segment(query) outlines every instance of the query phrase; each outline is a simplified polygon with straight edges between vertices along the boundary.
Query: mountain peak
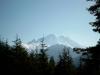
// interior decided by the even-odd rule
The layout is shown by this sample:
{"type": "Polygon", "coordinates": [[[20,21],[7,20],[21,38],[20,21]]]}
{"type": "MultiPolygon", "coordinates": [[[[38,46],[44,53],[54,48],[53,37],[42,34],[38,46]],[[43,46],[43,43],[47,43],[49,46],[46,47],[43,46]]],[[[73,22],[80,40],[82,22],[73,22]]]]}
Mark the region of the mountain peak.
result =
{"type": "Polygon", "coordinates": [[[40,42],[42,38],[43,39],[44,38],[44,43],[48,45],[49,46],[59,43],[56,41],[58,41],[56,36],[53,34],[49,34],[51,35],[48,35],[44,37],[39,38],[40,39],[36,40],[40,42]]]}
{"type": "MultiPolygon", "coordinates": [[[[37,46],[39,46],[42,39],[44,38],[44,43],[49,47],[56,44],[60,44],[64,45],[68,47],[75,48],[76,47],[81,48],[82,46],[70,38],[69,37],[61,36],[57,36],[53,34],[51,34],[40,38],[36,40],[34,39],[26,44],[28,45],[26,46],[30,45],[37,46]]],[[[31,47],[32,47],[33,46],[31,46],[31,47]]]]}
{"type": "Polygon", "coordinates": [[[44,42],[46,45],[48,50],[47,53],[49,57],[54,56],[55,60],[57,59],[60,53],[62,53],[63,50],[66,46],[66,50],[69,50],[71,57],[72,55],[73,61],[77,62],[75,61],[79,59],[76,59],[81,55],[79,55],[74,52],[73,53],[73,48],[76,47],[80,48],[81,46],[79,44],[68,37],[62,36],[58,36],[58,37],[53,34],[51,34],[44,37],[43,37],[42,37],[36,40],[34,39],[28,43],[26,44],[23,43],[23,45],[22,43],[23,47],[27,48],[28,52],[32,52],[30,51],[34,50],[38,49],[36,50],[40,51],[41,47],[40,48],[41,40],[44,38],[44,42]]]}
{"type": "Polygon", "coordinates": [[[82,46],[70,38],[68,37],[63,36],[59,36],[59,42],[72,48],[78,47],[79,48],[83,47],[82,46]]]}

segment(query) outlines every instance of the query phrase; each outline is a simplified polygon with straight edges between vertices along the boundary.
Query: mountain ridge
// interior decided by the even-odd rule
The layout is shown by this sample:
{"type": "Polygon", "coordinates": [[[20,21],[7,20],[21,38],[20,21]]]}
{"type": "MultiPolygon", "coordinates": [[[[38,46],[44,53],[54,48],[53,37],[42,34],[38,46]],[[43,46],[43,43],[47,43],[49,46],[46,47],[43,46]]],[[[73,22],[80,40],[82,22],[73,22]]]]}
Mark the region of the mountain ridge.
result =
{"type": "Polygon", "coordinates": [[[42,38],[44,38],[44,43],[48,46],[54,45],[57,44],[62,44],[68,46],[72,48],[79,47],[77,48],[81,48],[84,47],[73,40],[68,37],[62,36],[58,36],[58,37],[53,34],[51,34],[46,36],[45,37],[41,37],[36,40],[37,39],[32,39],[34,40],[27,42],[29,43],[25,43],[25,44],[30,45],[39,44],[41,42],[42,38]]]}
{"type": "Polygon", "coordinates": [[[52,57],[52,55],[57,62],[59,55],[60,54],[62,53],[64,48],[66,48],[67,52],[69,49],[69,53],[73,60],[75,65],[77,66],[79,63],[78,64],[80,55],[73,51],[73,48],[78,47],[76,48],[81,48],[81,44],[80,46],[78,43],[67,37],[61,36],[58,37],[52,34],[52,36],[50,33],[50,35],[43,37],[40,38],[36,40],[34,39],[26,44],[24,43],[23,42],[23,46],[28,49],[28,52],[31,52],[33,50],[38,50],[38,51],[42,48],[40,47],[41,45],[41,40],[44,39],[44,44],[48,45],[47,46],[47,50],[48,48],[47,53],[48,57],[52,57]]]}

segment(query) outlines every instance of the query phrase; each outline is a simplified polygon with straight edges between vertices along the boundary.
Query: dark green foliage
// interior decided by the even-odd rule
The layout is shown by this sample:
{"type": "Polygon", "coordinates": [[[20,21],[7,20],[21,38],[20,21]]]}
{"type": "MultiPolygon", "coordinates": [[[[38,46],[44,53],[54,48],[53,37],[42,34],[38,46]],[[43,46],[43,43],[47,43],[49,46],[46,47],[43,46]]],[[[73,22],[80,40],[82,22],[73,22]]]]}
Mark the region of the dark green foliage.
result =
{"type": "Polygon", "coordinates": [[[65,48],[64,47],[62,55],[59,55],[59,60],[56,66],[56,72],[55,70],[56,74],[63,75],[73,75],[74,74],[75,75],[75,72],[74,67],[72,63],[72,60],[69,54],[69,50],[65,50],[67,49],[65,48]]]}
{"type": "MultiPolygon", "coordinates": [[[[9,46],[8,42],[6,40],[6,42],[2,40],[0,40],[0,71],[1,69],[0,73],[4,75],[6,74],[13,75],[21,75],[19,74],[26,75],[53,75],[58,74],[63,75],[67,74],[68,75],[72,75],[72,73],[74,73],[73,67],[72,66],[71,67],[72,63],[71,59],[64,50],[63,55],[62,53],[61,57],[58,63],[56,64],[53,57],[49,58],[48,57],[46,53],[47,50],[44,47],[44,46],[41,47],[40,51],[41,52],[33,51],[30,53],[28,53],[26,49],[22,47],[21,42],[21,40],[17,37],[15,41],[14,40],[14,44],[13,46],[9,46]]],[[[41,44],[42,45],[45,45],[43,41],[41,44]]]]}
{"type": "Polygon", "coordinates": [[[55,73],[55,62],[53,57],[51,57],[49,61],[49,65],[48,63],[49,67],[48,65],[49,69],[49,73],[50,75],[54,75],[55,73]]]}
{"type": "MultiPolygon", "coordinates": [[[[82,54],[80,60],[79,74],[82,75],[87,75],[85,74],[92,75],[100,75],[100,39],[98,43],[96,46],[95,46],[84,49],[76,49],[76,51],[81,53],[82,54]]],[[[100,33],[100,0],[90,0],[88,1],[93,1],[96,3],[94,5],[90,6],[88,10],[90,13],[90,14],[94,14],[92,15],[96,16],[96,21],[94,22],[89,23],[92,25],[93,28],[94,26],[93,31],[98,32],[100,33]]]]}
{"type": "MultiPolygon", "coordinates": [[[[77,48],[73,49],[78,53],[81,53],[82,54],[80,58],[80,65],[78,69],[78,74],[81,75],[100,75],[100,40],[99,40],[96,46],[90,47],[85,49],[77,48]]],[[[100,33],[100,0],[87,0],[90,1],[94,1],[95,3],[95,4],[89,7],[88,10],[90,13],[91,14],[93,14],[96,18],[96,20],[95,21],[90,23],[92,25],[93,29],[93,31],[98,32],[100,33]]]]}
{"type": "Polygon", "coordinates": [[[90,24],[94,27],[93,30],[100,33],[100,0],[94,0],[95,4],[91,6],[89,6],[91,7],[87,10],[91,12],[90,13],[94,15],[95,17],[96,15],[96,19],[95,22],[91,22],[90,24]]]}
{"type": "Polygon", "coordinates": [[[78,69],[78,71],[79,75],[87,75],[85,74],[92,75],[100,75],[100,42],[99,40],[96,46],[95,46],[84,49],[78,48],[73,49],[77,52],[81,53],[82,54],[80,58],[80,65],[78,69]]]}
{"type": "Polygon", "coordinates": [[[80,49],[81,51],[80,52],[82,53],[80,63],[79,71],[80,75],[87,75],[85,74],[93,75],[100,75],[100,46],[99,42],[96,46],[87,48],[85,49],[80,49]]]}

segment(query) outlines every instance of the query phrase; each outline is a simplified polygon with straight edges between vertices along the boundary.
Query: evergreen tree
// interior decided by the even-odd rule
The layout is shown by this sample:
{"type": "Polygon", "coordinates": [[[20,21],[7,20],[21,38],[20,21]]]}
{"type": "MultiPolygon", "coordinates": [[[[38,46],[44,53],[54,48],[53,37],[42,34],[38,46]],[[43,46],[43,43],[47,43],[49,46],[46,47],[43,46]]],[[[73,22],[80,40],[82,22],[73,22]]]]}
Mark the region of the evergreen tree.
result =
{"type": "MultiPolygon", "coordinates": [[[[88,69],[87,73],[90,73],[92,75],[99,75],[100,73],[100,40],[96,46],[85,49],[87,52],[89,57],[87,61],[86,59],[86,68],[88,69]]],[[[95,0],[95,2],[94,0],[95,4],[89,7],[88,12],[89,10],[90,14],[93,14],[96,18],[96,20],[95,21],[90,23],[94,28],[93,27],[93,31],[98,32],[100,33],[100,0],[95,0]]]]}
{"type": "Polygon", "coordinates": [[[8,42],[3,40],[3,39],[0,38],[0,64],[1,74],[5,74],[5,72],[9,72],[10,71],[10,67],[9,67],[11,63],[10,62],[11,58],[9,57],[11,57],[11,53],[13,53],[9,50],[11,49],[9,45],[8,46],[8,42]]]}
{"type": "Polygon", "coordinates": [[[72,64],[72,59],[69,54],[69,50],[66,50],[66,48],[64,48],[62,55],[59,55],[59,61],[56,66],[56,74],[63,75],[73,75],[74,74],[75,75],[72,64]]]}
{"type": "Polygon", "coordinates": [[[50,75],[54,75],[55,71],[55,61],[53,57],[51,57],[49,61],[49,65],[48,63],[49,67],[48,65],[49,69],[49,73],[50,75]]]}
{"type": "Polygon", "coordinates": [[[40,46],[41,46],[40,52],[38,56],[39,66],[39,68],[40,74],[44,74],[44,75],[48,74],[48,57],[46,53],[47,49],[45,48],[47,47],[45,43],[44,42],[44,36],[41,40],[40,46]]]}
{"type": "MultiPolygon", "coordinates": [[[[90,13],[94,15],[95,17],[96,15],[96,19],[95,22],[90,22],[90,24],[94,27],[93,30],[100,33],[100,0],[93,0],[95,3],[95,4],[89,7],[88,11],[90,11],[90,13]]],[[[92,1],[92,0],[88,0],[91,1],[92,1]]]]}
{"type": "MultiPolygon", "coordinates": [[[[100,46],[99,42],[100,44],[100,40],[96,46],[95,46],[84,49],[76,49],[82,53],[82,54],[81,58],[82,56],[81,61],[81,65],[80,70],[81,68],[80,74],[83,75],[87,74],[92,75],[100,75],[100,46]]],[[[95,4],[89,7],[88,10],[90,13],[91,14],[93,14],[96,18],[97,19],[93,22],[90,22],[90,24],[93,28],[93,31],[100,33],[100,0],[86,0],[89,1],[94,1],[95,3],[95,4]]]]}
{"type": "Polygon", "coordinates": [[[28,74],[29,68],[30,68],[28,63],[28,54],[25,48],[22,46],[21,40],[17,35],[15,42],[14,40],[14,45],[12,46],[13,56],[13,63],[12,67],[15,69],[12,70],[12,74],[14,71],[14,73],[19,74],[24,74],[25,71],[25,74],[28,74]],[[27,63],[28,65],[26,65],[27,63]]]}

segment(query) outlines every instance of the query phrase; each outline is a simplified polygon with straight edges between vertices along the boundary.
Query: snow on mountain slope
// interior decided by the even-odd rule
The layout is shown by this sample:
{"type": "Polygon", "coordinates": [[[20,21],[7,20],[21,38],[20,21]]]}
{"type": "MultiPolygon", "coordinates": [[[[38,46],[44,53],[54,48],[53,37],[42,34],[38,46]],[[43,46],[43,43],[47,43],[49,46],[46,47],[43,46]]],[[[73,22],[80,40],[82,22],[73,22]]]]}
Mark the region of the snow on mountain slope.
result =
{"type": "MultiPolygon", "coordinates": [[[[45,37],[44,36],[44,43],[48,45],[49,46],[53,45],[58,44],[58,40],[56,36],[52,34],[49,35],[45,37]]],[[[39,43],[43,38],[43,37],[42,37],[38,39],[39,43]]]]}
{"type": "MultiPolygon", "coordinates": [[[[50,34],[51,35],[45,36],[45,37],[42,37],[38,39],[37,40],[33,39],[33,40],[27,43],[22,43],[23,46],[29,50],[35,50],[35,49],[40,49],[40,43],[41,43],[41,41],[44,38],[44,43],[47,45],[48,48],[48,52],[51,55],[51,54],[54,54],[55,55],[59,54],[59,51],[62,51],[63,47],[70,48],[70,54],[71,54],[71,56],[76,57],[77,54],[75,52],[73,52],[73,50],[72,50],[73,48],[77,47],[77,48],[82,48],[83,47],[76,42],[69,38],[64,36],[60,36],[58,37],[52,34],[50,34]],[[53,52],[55,52],[53,53],[53,52]],[[74,55],[74,56],[73,55],[74,55]]],[[[61,53],[61,52],[60,53],[61,53]]]]}
{"type": "Polygon", "coordinates": [[[80,54],[77,54],[77,53],[73,51],[73,49],[67,46],[60,44],[57,44],[53,45],[47,48],[48,51],[47,52],[48,57],[52,57],[52,55],[57,62],[59,58],[59,55],[63,52],[64,48],[68,53],[69,51],[69,54],[72,58],[74,64],[77,66],[79,65],[79,60],[80,54]]]}
{"type": "MultiPolygon", "coordinates": [[[[78,47],[78,48],[83,47],[71,39],[67,37],[61,36],[58,37],[52,34],[51,34],[49,35],[45,37],[44,36],[44,43],[48,46],[47,49],[48,49],[47,52],[48,57],[49,57],[53,56],[55,60],[57,60],[59,56],[59,54],[61,54],[62,53],[64,48],[66,47],[66,50],[69,50],[69,54],[70,54],[73,60],[76,65],[78,64],[80,55],[75,52],[73,52],[73,48],[78,47]]],[[[40,45],[41,41],[43,38],[42,36],[41,38],[40,38],[36,40],[34,39],[26,44],[25,43],[21,44],[26,48],[27,48],[29,52],[32,50],[36,50],[34,49],[40,50],[40,45]]]]}
{"type": "Polygon", "coordinates": [[[74,47],[78,48],[76,47],[80,48],[82,47],[82,46],[78,44],[78,43],[71,39],[67,37],[61,36],[58,38],[59,42],[60,43],[64,45],[68,46],[72,48],[76,48],[74,47]]]}
{"type": "MultiPolygon", "coordinates": [[[[60,44],[71,47],[72,48],[79,47],[77,48],[84,47],[82,46],[71,39],[67,37],[63,36],[60,36],[58,37],[52,34],[49,35],[45,37],[44,38],[44,42],[48,47],[56,44],[60,44]]],[[[27,43],[27,45],[31,46],[29,45],[33,45],[36,46],[34,45],[38,46],[43,38],[43,37],[40,38],[36,40],[34,38],[33,40],[27,43]]]]}

